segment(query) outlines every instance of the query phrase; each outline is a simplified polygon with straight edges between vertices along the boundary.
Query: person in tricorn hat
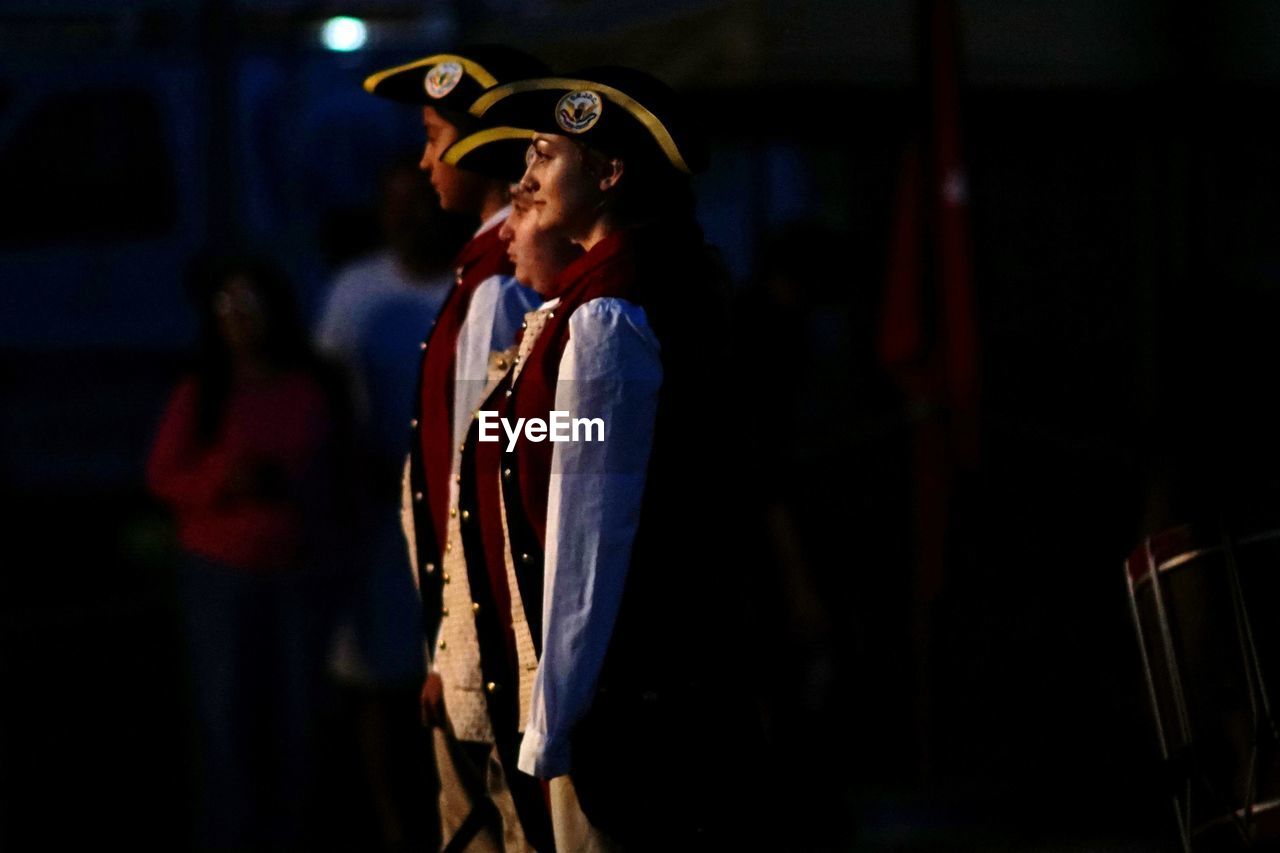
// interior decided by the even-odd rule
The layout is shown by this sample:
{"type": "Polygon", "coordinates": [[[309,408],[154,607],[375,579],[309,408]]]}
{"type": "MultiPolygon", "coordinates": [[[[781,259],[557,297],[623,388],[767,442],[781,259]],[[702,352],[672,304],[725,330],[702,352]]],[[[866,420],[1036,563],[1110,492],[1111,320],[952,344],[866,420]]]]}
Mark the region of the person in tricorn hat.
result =
{"type": "Polygon", "coordinates": [[[571,241],[584,251],[552,284],[542,307],[529,315],[512,364],[492,400],[507,423],[551,418],[553,410],[603,422],[598,440],[545,441],[524,432],[513,444],[476,443],[476,469],[485,470],[485,456],[500,458],[500,512],[496,517],[482,489],[464,495],[460,510],[477,517],[482,547],[503,541],[522,614],[538,643],[536,668],[520,660],[523,733],[519,769],[549,781],[549,799],[558,850],[703,848],[726,840],[726,814],[734,752],[740,752],[748,712],[730,694],[744,682],[730,675],[734,632],[721,617],[733,612],[731,511],[720,493],[730,483],[725,444],[699,416],[730,411],[719,397],[721,363],[729,357],[720,305],[725,275],[697,225],[690,176],[706,164],[704,145],[674,92],[649,74],[610,67],[495,86],[472,105],[486,129],[460,141],[443,156],[457,162],[476,149],[527,133],[531,141],[521,188],[530,197],[539,232],[571,241]]]}
{"type": "Polygon", "coordinates": [[[443,619],[447,586],[466,583],[467,572],[455,513],[460,443],[474,408],[484,397],[491,352],[509,347],[525,312],[538,303],[537,295],[516,282],[500,229],[509,212],[509,179],[461,169],[440,160],[440,153],[477,123],[467,110],[481,93],[500,83],[544,73],[546,66],[522,52],[496,45],[481,45],[429,56],[370,75],[363,86],[374,95],[421,106],[427,141],[420,164],[447,211],[477,215],[483,223],[455,261],[455,283],[424,343],[405,471],[402,518],[431,644],[421,703],[424,723],[432,727],[440,785],[442,840],[448,850],[548,848],[550,832],[543,793],[535,781],[503,770],[504,763],[513,768],[515,744],[504,738],[503,708],[485,689],[478,662],[479,641],[462,619],[443,619]]]}

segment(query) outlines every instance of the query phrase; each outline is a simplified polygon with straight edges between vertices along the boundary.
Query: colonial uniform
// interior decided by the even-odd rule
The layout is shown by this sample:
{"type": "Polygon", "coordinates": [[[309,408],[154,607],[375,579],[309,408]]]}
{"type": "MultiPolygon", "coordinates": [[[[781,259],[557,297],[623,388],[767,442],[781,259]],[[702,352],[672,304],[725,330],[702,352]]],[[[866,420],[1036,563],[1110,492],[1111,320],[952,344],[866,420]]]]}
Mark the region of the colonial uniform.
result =
{"type": "MultiPolygon", "coordinates": [[[[445,728],[434,733],[441,784],[441,816],[446,849],[521,849],[549,847],[549,827],[536,782],[512,778],[499,763],[489,698],[480,675],[478,639],[460,620],[446,618],[471,608],[464,554],[458,540],[457,502],[461,441],[472,412],[486,393],[491,353],[510,346],[524,313],[538,303],[537,295],[516,283],[499,230],[510,210],[509,206],[487,219],[455,261],[455,283],[425,341],[410,429],[411,441],[403,479],[402,521],[421,598],[428,638],[428,667],[440,675],[444,688],[445,728]]],[[[496,83],[540,73],[545,66],[516,51],[495,46],[480,46],[449,54],[438,54],[372,75],[364,82],[368,92],[400,101],[432,105],[448,120],[462,121],[468,107],[481,92],[496,83]]]]}
{"type": "MultiPolygon", "coordinates": [[[[475,522],[476,535],[463,537],[473,586],[487,582],[501,615],[492,632],[493,653],[481,658],[487,679],[499,685],[515,677],[523,732],[518,767],[552,782],[553,822],[556,818],[556,782],[568,783],[606,846],[705,846],[724,784],[709,784],[696,772],[709,758],[737,750],[732,717],[721,714],[729,695],[720,686],[724,657],[734,651],[716,621],[724,572],[730,568],[727,512],[710,494],[728,481],[718,471],[730,462],[707,453],[699,415],[723,414],[716,366],[708,354],[723,355],[717,286],[723,279],[691,217],[677,223],[654,222],[614,231],[562,272],[552,299],[528,316],[512,366],[485,405],[509,420],[550,417],[552,410],[603,421],[602,441],[480,443],[475,423],[465,441],[461,512],[475,522]]],[[[494,128],[570,135],[610,153],[619,152],[638,175],[647,156],[651,175],[675,184],[705,160],[668,90],[651,77],[623,69],[600,69],[562,77],[517,82],[489,90],[472,108],[494,128]]],[[[476,147],[474,140],[461,140],[443,156],[446,161],[476,147]]],[[[717,774],[729,766],[727,757],[717,757],[717,774]]]]}

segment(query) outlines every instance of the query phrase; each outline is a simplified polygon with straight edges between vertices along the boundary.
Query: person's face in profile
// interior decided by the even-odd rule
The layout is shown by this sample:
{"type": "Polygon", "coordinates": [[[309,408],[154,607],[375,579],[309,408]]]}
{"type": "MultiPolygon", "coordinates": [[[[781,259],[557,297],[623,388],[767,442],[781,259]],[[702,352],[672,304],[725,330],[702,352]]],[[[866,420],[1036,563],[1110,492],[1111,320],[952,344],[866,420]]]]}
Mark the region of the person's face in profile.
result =
{"type": "Polygon", "coordinates": [[[527,167],[519,186],[528,196],[540,230],[557,234],[569,240],[581,239],[589,231],[599,212],[604,193],[600,185],[601,177],[596,158],[586,149],[565,136],[538,133],[533,137],[526,159],[527,167]]]}
{"type": "Polygon", "coordinates": [[[515,275],[518,280],[531,287],[545,298],[552,295],[558,274],[581,252],[574,245],[561,235],[541,229],[529,194],[516,187],[512,193],[512,212],[502,226],[499,236],[507,242],[507,254],[515,266],[515,275]]]}
{"type": "Polygon", "coordinates": [[[427,175],[439,198],[441,208],[450,212],[469,214],[478,212],[483,189],[483,179],[479,176],[442,162],[440,158],[444,151],[458,139],[458,129],[431,106],[423,106],[423,124],[426,135],[426,142],[419,166],[427,175]]]}

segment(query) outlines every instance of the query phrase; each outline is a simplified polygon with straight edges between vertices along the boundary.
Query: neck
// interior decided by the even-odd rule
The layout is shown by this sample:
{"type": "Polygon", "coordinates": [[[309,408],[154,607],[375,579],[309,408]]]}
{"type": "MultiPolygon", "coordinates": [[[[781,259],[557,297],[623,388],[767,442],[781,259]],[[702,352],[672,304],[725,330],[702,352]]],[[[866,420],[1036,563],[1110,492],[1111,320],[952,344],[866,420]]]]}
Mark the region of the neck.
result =
{"type": "Polygon", "coordinates": [[[604,213],[592,223],[582,238],[573,241],[582,248],[584,252],[588,251],[619,228],[619,224],[611,213],[604,213]]]}
{"type": "Polygon", "coordinates": [[[505,189],[501,187],[495,186],[486,194],[481,205],[479,214],[482,223],[486,221],[501,210],[508,202],[508,197],[505,189]]]}

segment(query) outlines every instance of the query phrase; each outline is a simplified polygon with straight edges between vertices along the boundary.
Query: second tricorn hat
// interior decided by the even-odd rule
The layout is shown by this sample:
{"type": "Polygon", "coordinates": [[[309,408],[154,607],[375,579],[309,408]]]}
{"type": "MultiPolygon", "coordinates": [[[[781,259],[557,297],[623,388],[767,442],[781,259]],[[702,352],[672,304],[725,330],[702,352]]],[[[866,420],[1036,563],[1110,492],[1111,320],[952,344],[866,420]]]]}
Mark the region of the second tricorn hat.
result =
{"type": "Polygon", "coordinates": [[[486,90],[499,84],[546,74],[550,69],[541,61],[516,49],[500,45],[474,45],[451,52],[438,53],[371,74],[364,81],[365,90],[377,96],[400,102],[439,106],[460,113],[466,113],[477,98],[486,90]]]}
{"type": "Polygon", "coordinates": [[[609,154],[645,156],[687,175],[704,170],[708,159],[705,141],[677,92],[647,73],[624,67],[612,66],[586,69],[572,74],[512,81],[489,88],[469,108],[489,129],[504,128],[570,136],[593,148],[609,154]]]}

